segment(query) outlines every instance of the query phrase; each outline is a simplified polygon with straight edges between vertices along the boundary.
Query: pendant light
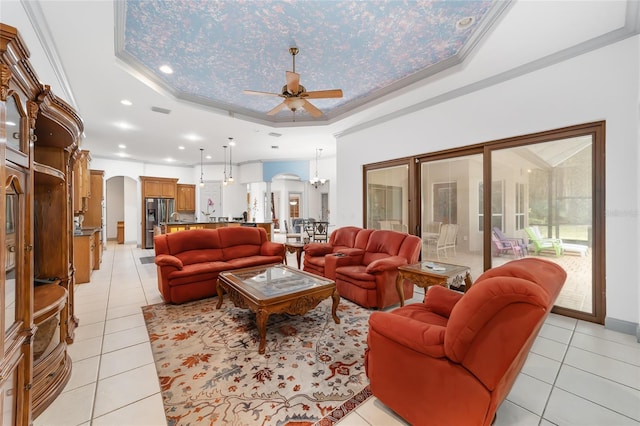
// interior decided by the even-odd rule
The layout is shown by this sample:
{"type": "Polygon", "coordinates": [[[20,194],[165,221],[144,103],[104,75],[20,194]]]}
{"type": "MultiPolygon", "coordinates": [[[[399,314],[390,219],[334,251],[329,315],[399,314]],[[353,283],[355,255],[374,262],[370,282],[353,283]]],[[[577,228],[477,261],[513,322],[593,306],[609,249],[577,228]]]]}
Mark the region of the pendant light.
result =
{"type": "Polygon", "coordinates": [[[223,184],[225,187],[228,183],[227,176],[227,150],[228,146],[226,145],[223,146],[224,150],[224,165],[223,180],[223,184]]]}
{"type": "Polygon", "coordinates": [[[236,145],[232,137],[229,137],[229,180],[228,178],[229,183],[233,183],[234,179],[232,175],[232,147],[236,145]]]}
{"type": "Polygon", "coordinates": [[[204,187],[203,174],[203,153],[204,149],[202,148],[200,148],[201,156],[201,173],[199,186],[202,187],[204,187]]]}

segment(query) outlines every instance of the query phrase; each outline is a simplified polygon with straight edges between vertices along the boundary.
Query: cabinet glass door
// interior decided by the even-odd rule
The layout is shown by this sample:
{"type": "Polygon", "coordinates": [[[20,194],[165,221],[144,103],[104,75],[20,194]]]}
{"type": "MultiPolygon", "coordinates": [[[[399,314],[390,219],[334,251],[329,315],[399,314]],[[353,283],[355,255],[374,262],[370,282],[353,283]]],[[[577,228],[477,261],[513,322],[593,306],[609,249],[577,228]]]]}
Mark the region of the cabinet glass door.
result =
{"type": "Polygon", "coordinates": [[[5,261],[4,306],[4,325],[5,337],[17,320],[16,315],[16,277],[17,273],[16,268],[17,257],[18,229],[18,193],[13,183],[6,187],[5,206],[5,235],[6,235],[4,247],[5,253],[5,261]]]}

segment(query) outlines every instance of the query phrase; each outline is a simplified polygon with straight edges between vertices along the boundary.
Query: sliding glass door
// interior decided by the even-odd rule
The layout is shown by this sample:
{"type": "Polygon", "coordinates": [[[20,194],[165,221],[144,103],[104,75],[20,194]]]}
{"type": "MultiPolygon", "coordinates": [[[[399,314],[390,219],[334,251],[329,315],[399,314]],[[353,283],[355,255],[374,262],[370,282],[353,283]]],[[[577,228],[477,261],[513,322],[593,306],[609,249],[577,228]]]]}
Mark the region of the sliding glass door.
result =
{"type": "Polygon", "coordinates": [[[581,319],[603,323],[605,315],[605,241],[604,122],[597,122],[440,152],[365,166],[364,173],[365,212],[364,222],[368,228],[401,230],[420,236],[423,241],[422,259],[468,266],[474,279],[487,269],[524,257],[536,257],[560,264],[569,276],[556,303],[555,312],[581,319]]]}

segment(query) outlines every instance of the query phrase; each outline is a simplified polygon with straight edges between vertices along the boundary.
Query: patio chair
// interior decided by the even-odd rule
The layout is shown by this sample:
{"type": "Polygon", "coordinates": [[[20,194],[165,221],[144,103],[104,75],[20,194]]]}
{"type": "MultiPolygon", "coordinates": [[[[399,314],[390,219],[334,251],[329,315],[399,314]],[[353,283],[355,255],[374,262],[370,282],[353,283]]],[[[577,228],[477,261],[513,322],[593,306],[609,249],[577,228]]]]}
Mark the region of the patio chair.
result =
{"type": "Polygon", "coordinates": [[[493,227],[493,231],[498,239],[503,243],[507,242],[511,242],[520,247],[523,255],[528,255],[528,246],[526,240],[523,238],[518,238],[508,237],[503,233],[499,227],[493,227]]]}
{"type": "Polygon", "coordinates": [[[562,239],[544,238],[540,232],[538,226],[531,226],[529,227],[525,227],[525,230],[533,246],[535,255],[538,255],[541,251],[546,250],[551,250],[555,252],[556,256],[562,255],[564,250],[562,246],[562,239]]]}
{"type": "Polygon", "coordinates": [[[517,258],[523,257],[523,253],[522,248],[513,241],[503,240],[499,239],[494,231],[491,235],[494,248],[494,253],[497,257],[503,254],[509,254],[510,252],[517,258]]]}
{"type": "Polygon", "coordinates": [[[453,255],[457,257],[456,248],[456,241],[458,229],[458,224],[445,224],[441,226],[440,231],[436,245],[436,254],[439,260],[440,258],[440,251],[443,251],[445,257],[448,257],[447,249],[453,249],[453,255]]]}

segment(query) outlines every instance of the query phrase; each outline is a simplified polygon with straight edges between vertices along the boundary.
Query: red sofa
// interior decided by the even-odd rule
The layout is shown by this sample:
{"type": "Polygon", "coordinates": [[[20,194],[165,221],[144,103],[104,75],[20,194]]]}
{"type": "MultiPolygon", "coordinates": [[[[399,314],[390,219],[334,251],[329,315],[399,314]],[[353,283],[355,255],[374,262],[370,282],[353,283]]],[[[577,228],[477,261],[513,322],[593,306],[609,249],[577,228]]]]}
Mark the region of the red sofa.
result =
{"type": "MultiPolygon", "coordinates": [[[[421,239],[416,236],[389,230],[372,230],[351,227],[338,229],[332,233],[328,244],[305,244],[305,263],[304,270],[321,275],[336,282],[336,287],[340,295],[364,307],[382,309],[400,302],[395,284],[398,266],[414,263],[418,261],[421,248],[421,239]]],[[[404,293],[407,300],[413,296],[413,284],[405,280],[404,284],[404,293]]]]}
{"type": "Polygon", "coordinates": [[[227,227],[215,229],[196,229],[154,236],[155,262],[157,269],[158,287],[166,303],[178,304],[216,295],[216,285],[218,274],[222,271],[282,262],[285,254],[284,244],[268,241],[266,231],[259,227],[227,227]]]}
{"type": "Polygon", "coordinates": [[[381,401],[412,425],[490,425],[499,406],[508,394],[525,361],[531,347],[566,279],[566,272],[555,263],[535,258],[524,258],[489,270],[480,276],[466,293],[460,293],[438,286],[433,286],[427,291],[424,302],[408,305],[390,312],[373,312],[369,321],[368,347],[366,351],[365,365],[372,392],[381,401]]]}

